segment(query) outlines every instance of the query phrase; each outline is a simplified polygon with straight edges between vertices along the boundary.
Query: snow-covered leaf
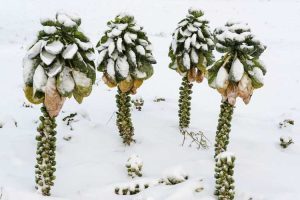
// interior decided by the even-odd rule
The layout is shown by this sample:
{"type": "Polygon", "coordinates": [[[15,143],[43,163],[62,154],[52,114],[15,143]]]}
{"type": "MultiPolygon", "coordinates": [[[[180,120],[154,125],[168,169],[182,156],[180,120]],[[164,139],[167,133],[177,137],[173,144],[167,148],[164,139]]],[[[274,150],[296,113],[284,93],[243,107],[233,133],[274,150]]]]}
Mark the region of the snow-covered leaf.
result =
{"type": "Polygon", "coordinates": [[[78,46],[74,43],[75,44],[70,44],[65,47],[67,48],[63,51],[62,55],[64,59],[72,59],[78,50],[78,46]]]}
{"type": "Polygon", "coordinates": [[[224,67],[221,67],[218,72],[217,74],[216,81],[216,87],[219,88],[224,88],[226,85],[227,84],[229,75],[227,71],[224,67]]]}
{"type": "Polygon", "coordinates": [[[57,29],[53,26],[43,26],[43,31],[47,34],[52,34],[56,33],[57,29]]]}
{"type": "Polygon", "coordinates": [[[108,49],[103,49],[105,50],[102,50],[99,54],[97,61],[97,63],[99,66],[102,62],[108,51],[108,49]]]}
{"type": "Polygon", "coordinates": [[[188,69],[190,69],[190,57],[188,53],[184,53],[183,60],[183,65],[188,69]]]}
{"type": "Polygon", "coordinates": [[[122,42],[122,38],[118,38],[117,43],[117,48],[120,53],[123,51],[123,47],[122,44],[123,46],[122,42]]]}
{"type": "Polygon", "coordinates": [[[27,53],[27,54],[29,58],[33,58],[37,56],[42,50],[45,45],[46,45],[46,41],[42,40],[40,40],[34,44],[29,50],[27,53]]]}
{"type": "Polygon", "coordinates": [[[76,38],[76,40],[75,38],[76,42],[82,50],[86,51],[93,48],[93,46],[91,42],[83,42],[80,40],[76,38]]]}
{"type": "Polygon", "coordinates": [[[47,72],[46,70],[46,74],[50,77],[52,77],[56,76],[60,71],[61,73],[62,67],[62,63],[58,61],[56,61],[50,68],[47,72]]]}
{"type": "Polygon", "coordinates": [[[115,64],[114,60],[110,59],[108,60],[107,69],[107,73],[110,77],[111,78],[114,80],[115,80],[115,64]]]}
{"type": "Polygon", "coordinates": [[[145,50],[143,46],[139,45],[137,45],[136,48],[137,52],[141,55],[145,55],[145,50]]]}
{"type": "Polygon", "coordinates": [[[199,58],[194,48],[192,48],[190,55],[192,63],[197,64],[199,59],[199,58]]]}
{"type": "Polygon", "coordinates": [[[44,92],[45,91],[45,87],[47,82],[47,78],[48,79],[44,69],[40,64],[36,69],[34,73],[33,80],[33,85],[34,91],[40,91],[44,92]]]}
{"type": "Polygon", "coordinates": [[[185,41],[184,46],[185,49],[188,50],[190,49],[191,39],[189,36],[185,41]]]}
{"type": "Polygon", "coordinates": [[[122,24],[116,24],[117,29],[121,31],[125,30],[128,26],[128,24],[126,23],[122,24]]]}
{"type": "Polygon", "coordinates": [[[40,53],[40,57],[44,64],[45,63],[47,65],[49,65],[53,62],[56,57],[55,55],[51,54],[46,51],[43,51],[40,53]]]}
{"type": "Polygon", "coordinates": [[[124,39],[125,43],[130,44],[132,44],[133,43],[131,37],[130,39],[129,33],[125,33],[124,35],[124,39]]]}
{"type": "Polygon", "coordinates": [[[236,59],[235,59],[230,69],[229,75],[229,79],[236,82],[240,81],[244,73],[244,67],[243,65],[238,58],[236,59]]]}
{"type": "Polygon", "coordinates": [[[35,70],[35,65],[34,67],[35,61],[31,59],[30,59],[26,56],[25,58],[24,56],[23,63],[23,79],[25,84],[27,84],[31,85],[33,82],[33,77],[35,70]]]}
{"type": "Polygon", "coordinates": [[[129,65],[127,61],[126,57],[118,57],[117,61],[116,62],[116,69],[119,74],[124,78],[126,78],[128,76],[129,72],[129,65]]]}
{"type": "Polygon", "coordinates": [[[58,41],[55,41],[46,45],[45,48],[45,50],[51,54],[55,55],[59,54],[62,50],[64,46],[63,43],[57,40],[58,41]]]}
{"type": "Polygon", "coordinates": [[[59,92],[62,96],[69,96],[72,91],[74,90],[75,84],[72,76],[71,73],[72,70],[68,67],[65,66],[63,70],[59,75],[57,83],[57,88],[59,92]]]}
{"type": "Polygon", "coordinates": [[[108,47],[108,52],[109,56],[111,56],[115,49],[115,43],[113,42],[112,41],[108,47]]]}

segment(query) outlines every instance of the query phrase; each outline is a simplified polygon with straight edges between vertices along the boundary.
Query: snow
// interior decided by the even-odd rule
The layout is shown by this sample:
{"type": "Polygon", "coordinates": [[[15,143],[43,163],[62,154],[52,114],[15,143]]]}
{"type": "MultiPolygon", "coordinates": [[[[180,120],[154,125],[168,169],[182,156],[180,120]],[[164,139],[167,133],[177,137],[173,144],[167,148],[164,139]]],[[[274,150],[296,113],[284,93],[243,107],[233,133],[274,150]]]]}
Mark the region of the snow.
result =
{"type": "MultiPolygon", "coordinates": [[[[0,56],[1,64],[0,83],[1,87],[0,118],[4,125],[0,130],[0,191],[3,200],[134,200],[214,200],[214,140],[221,99],[220,94],[209,87],[205,81],[201,84],[193,87],[191,118],[191,130],[203,130],[210,143],[210,148],[206,150],[198,150],[187,145],[181,146],[183,137],[178,130],[178,89],[181,83],[181,77],[167,67],[170,62],[168,54],[172,33],[181,19],[186,16],[189,6],[200,6],[209,20],[211,29],[224,25],[229,17],[248,23],[253,31],[268,47],[261,57],[268,69],[262,88],[255,90],[250,102],[247,106],[240,100],[237,101],[233,117],[228,150],[236,155],[234,174],[237,200],[300,200],[299,184],[295,184],[300,178],[299,170],[300,140],[300,118],[299,71],[300,21],[300,5],[298,0],[253,0],[249,1],[239,0],[224,1],[220,0],[203,1],[197,0],[94,0],[76,1],[58,0],[28,1],[10,0],[0,7],[0,56]],[[136,143],[129,147],[123,146],[115,124],[117,108],[115,102],[116,89],[109,89],[101,80],[102,73],[97,72],[97,79],[92,92],[80,105],[72,98],[67,99],[61,112],[57,119],[57,165],[56,178],[51,197],[43,197],[34,190],[34,172],[36,144],[35,138],[37,123],[40,113],[40,105],[23,106],[23,102],[27,102],[23,93],[22,60],[27,51],[26,46],[36,37],[36,33],[42,28],[39,22],[40,17],[55,16],[56,11],[61,8],[78,13],[82,18],[82,25],[94,46],[107,27],[106,22],[114,18],[119,11],[125,10],[134,15],[139,24],[143,25],[153,46],[153,53],[158,64],[154,66],[154,74],[138,89],[138,93],[145,101],[142,111],[132,110],[132,119],[135,130],[136,143]],[[160,179],[164,171],[181,166],[190,177],[187,181],[176,185],[158,185],[145,190],[136,195],[128,196],[114,194],[114,187],[119,184],[133,181],[127,175],[124,165],[128,157],[136,152],[144,161],[143,174],[146,179],[160,179]],[[80,115],[86,112],[88,117],[81,117],[73,125],[73,132],[61,119],[76,111],[80,115]],[[280,148],[279,139],[283,134],[292,137],[294,143],[286,149],[280,148]],[[285,119],[295,119],[295,125],[286,129],[279,129],[277,124],[285,119]],[[152,102],[157,97],[165,97],[166,101],[152,102]],[[204,190],[198,193],[193,190],[199,186],[203,186],[204,190]],[[68,142],[62,138],[68,134],[73,138],[68,142]],[[162,32],[166,36],[158,36],[162,32]]],[[[215,53],[217,60],[222,55],[215,53]]]]}
{"type": "Polygon", "coordinates": [[[63,26],[68,27],[73,27],[77,25],[73,20],[72,22],[72,20],[68,15],[63,13],[59,13],[57,17],[58,22],[62,24],[63,26]]]}
{"type": "Polygon", "coordinates": [[[60,71],[61,73],[62,67],[62,63],[58,61],[56,61],[51,67],[47,72],[46,70],[46,75],[47,73],[48,77],[52,77],[56,76],[60,71]]]}
{"type": "Polygon", "coordinates": [[[144,47],[140,45],[137,45],[136,48],[137,52],[141,55],[145,55],[146,52],[145,51],[144,47]]]}
{"type": "Polygon", "coordinates": [[[184,47],[186,50],[190,50],[191,38],[189,37],[187,38],[186,39],[184,43],[184,47]]]}
{"type": "Polygon", "coordinates": [[[58,41],[53,41],[55,42],[50,43],[45,46],[45,50],[51,54],[55,55],[59,54],[62,50],[64,46],[62,42],[58,41]]]}
{"type": "Polygon", "coordinates": [[[109,59],[108,61],[107,68],[107,72],[110,77],[114,80],[115,80],[115,63],[113,59],[109,59]]]}
{"type": "Polygon", "coordinates": [[[130,50],[129,51],[129,58],[136,66],[136,56],[134,51],[130,50]]]}
{"type": "Polygon", "coordinates": [[[86,76],[87,75],[81,72],[76,70],[72,70],[72,73],[74,81],[76,85],[81,86],[85,88],[90,86],[92,82],[91,79],[86,76]]]}
{"type": "Polygon", "coordinates": [[[194,64],[197,64],[199,59],[198,55],[195,50],[196,49],[192,48],[190,56],[191,60],[194,64]]]}
{"type": "Polygon", "coordinates": [[[28,83],[32,82],[34,73],[35,71],[34,65],[34,61],[33,60],[28,58],[29,57],[24,57],[23,62],[23,77],[24,83],[28,83]]]}
{"type": "Polygon", "coordinates": [[[128,32],[127,31],[124,35],[124,41],[128,44],[132,44],[133,43],[131,37],[130,37],[128,32]]]}
{"type": "Polygon", "coordinates": [[[252,75],[258,82],[263,83],[264,83],[264,77],[263,73],[261,69],[257,67],[254,67],[252,73],[251,72],[252,75]]]}
{"type": "Polygon", "coordinates": [[[183,60],[183,65],[188,69],[190,69],[190,57],[188,53],[184,53],[183,60]]]}
{"type": "Polygon", "coordinates": [[[230,69],[229,75],[229,79],[233,81],[238,82],[241,80],[244,73],[244,67],[243,65],[237,57],[232,64],[231,68],[230,69]]]}
{"type": "Polygon", "coordinates": [[[217,74],[216,81],[216,87],[219,88],[224,88],[227,83],[228,83],[228,79],[229,75],[227,71],[224,67],[221,67],[218,72],[217,74]]]}
{"type": "Polygon", "coordinates": [[[78,50],[78,46],[74,43],[75,44],[70,44],[66,46],[65,50],[63,51],[62,55],[64,59],[72,59],[78,50]]]}
{"type": "Polygon", "coordinates": [[[76,42],[82,50],[86,51],[93,48],[93,44],[90,42],[83,42],[76,38],[76,40],[75,38],[76,42]]]}
{"type": "Polygon", "coordinates": [[[43,91],[43,92],[45,91],[45,87],[47,82],[47,76],[45,72],[45,71],[41,65],[39,65],[36,69],[34,73],[33,80],[33,86],[36,91],[43,91]]]}
{"type": "Polygon", "coordinates": [[[57,86],[57,88],[61,95],[62,94],[66,94],[72,92],[74,90],[75,84],[73,78],[70,73],[72,70],[68,67],[64,66],[64,68],[62,72],[60,73],[60,77],[59,77],[61,82],[57,86]]]}
{"type": "Polygon", "coordinates": [[[116,28],[112,29],[112,31],[108,33],[108,37],[115,37],[119,36],[122,32],[122,31],[116,28]]]}
{"type": "Polygon", "coordinates": [[[32,46],[27,53],[27,54],[29,58],[33,58],[37,56],[42,50],[42,48],[46,45],[46,41],[42,40],[40,40],[32,46]]]}
{"type": "Polygon", "coordinates": [[[128,24],[126,23],[122,24],[116,24],[117,29],[121,31],[125,30],[128,26],[128,24]]]}
{"type": "Polygon", "coordinates": [[[43,26],[43,31],[48,34],[53,34],[58,30],[53,26],[43,26]]]}
{"type": "Polygon", "coordinates": [[[126,78],[128,76],[129,72],[129,65],[127,61],[127,58],[125,57],[121,57],[121,56],[117,58],[116,65],[116,70],[122,77],[126,78]]]}
{"type": "Polygon", "coordinates": [[[108,47],[108,55],[111,56],[115,49],[115,43],[113,42],[111,42],[108,47]]]}
{"type": "Polygon", "coordinates": [[[101,51],[98,56],[97,61],[97,65],[100,65],[102,62],[108,51],[108,49],[105,49],[101,51]]]}
{"type": "Polygon", "coordinates": [[[124,50],[123,49],[122,38],[118,38],[117,43],[117,48],[120,53],[124,50]]]}

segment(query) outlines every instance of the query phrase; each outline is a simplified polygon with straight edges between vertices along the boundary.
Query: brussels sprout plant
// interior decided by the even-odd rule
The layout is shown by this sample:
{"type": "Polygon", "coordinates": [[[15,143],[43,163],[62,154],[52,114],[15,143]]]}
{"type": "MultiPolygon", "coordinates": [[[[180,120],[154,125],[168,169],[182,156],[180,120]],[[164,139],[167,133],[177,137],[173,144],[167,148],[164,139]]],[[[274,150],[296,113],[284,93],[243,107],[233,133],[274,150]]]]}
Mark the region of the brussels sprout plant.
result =
{"type": "Polygon", "coordinates": [[[59,113],[65,101],[66,97],[70,98],[73,96],[79,104],[84,98],[90,95],[95,78],[94,53],[93,47],[89,40],[79,29],[82,20],[77,16],[63,13],[57,13],[54,19],[48,19],[40,20],[43,28],[38,34],[36,41],[29,49],[23,61],[23,76],[25,84],[24,90],[27,100],[34,104],[42,104],[41,110],[43,114],[40,118],[41,123],[37,129],[39,133],[36,137],[37,143],[37,161],[35,174],[36,187],[44,195],[49,196],[51,187],[54,183],[55,178],[54,174],[55,170],[56,131],[55,130],[56,125],[55,118],[59,113]]]}
{"type": "Polygon", "coordinates": [[[117,125],[124,144],[130,145],[134,141],[133,137],[134,133],[134,129],[132,124],[130,111],[131,103],[130,94],[136,94],[138,88],[142,85],[143,81],[151,77],[153,73],[153,69],[152,64],[155,64],[156,62],[152,54],[152,47],[145,32],[142,27],[136,24],[133,16],[122,14],[115,16],[115,19],[107,23],[108,29],[98,43],[97,48],[99,55],[97,62],[98,68],[99,71],[103,72],[103,81],[110,87],[118,87],[118,93],[116,96],[116,101],[118,109],[117,114],[117,125]]]}
{"type": "Polygon", "coordinates": [[[190,9],[188,15],[182,20],[178,24],[178,26],[173,34],[173,39],[169,49],[169,57],[171,58],[171,62],[169,65],[170,68],[177,71],[182,77],[182,83],[180,88],[179,107],[179,125],[180,129],[189,127],[190,119],[190,111],[191,107],[190,105],[193,82],[201,83],[205,77],[206,71],[207,66],[211,65],[214,61],[214,57],[212,52],[214,48],[214,44],[212,35],[209,29],[209,22],[203,17],[204,13],[200,10],[196,10],[190,9]]]}
{"type": "Polygon", "coordinates": [[[226,151],[229,140],[229,136],[232,116],[237,97],[242,98],[245,104],[248,104],[250,100],[254,90],[263,86],[263,80],[266,70],[259,58],[266,48],[251,32],[250,27],[246,24],[228,22],[224,27],[216,29],[214,32],[216,44],[216,50],[221,53],[224,53],[221,59],[214,64],[209,70],[208,81],[210,86],[216,89],[222,96],[221,112],[219,118],[216,136],[215,152],[215,156],[224,151],[226,151]]]}

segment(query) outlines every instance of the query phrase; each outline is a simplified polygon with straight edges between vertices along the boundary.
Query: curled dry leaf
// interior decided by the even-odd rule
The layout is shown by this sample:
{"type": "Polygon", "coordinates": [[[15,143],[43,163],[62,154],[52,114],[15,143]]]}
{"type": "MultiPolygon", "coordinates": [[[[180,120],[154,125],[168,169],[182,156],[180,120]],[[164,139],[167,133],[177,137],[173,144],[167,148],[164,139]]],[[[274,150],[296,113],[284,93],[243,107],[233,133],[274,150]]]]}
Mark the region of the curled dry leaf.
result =
{"type": "Polygon", "coordinates": [[[49,78],[46,85],[45,94],[45,98],[44,103],[47,110],[51,118],[56,117],[59,113],[62,107],[65,100],[65,97],[60,96],[60,95],[57,90],[55,82],[56,82],[55,78],[51,77],[52,78],[49,78]]]}
{"type": "Polygon", "coordinates": [[[234,105],[235,105],[237,96],[238,96],[238,86],[237,88],[236,84],[234,84],[230,83],[227,88],[226,93],[227,100],[229,104],[234,105]]]}
{"type": "Polygon", "coordinates": [[[109,87],[112,88],[117,86],[118,85],[114,82],[116,81],[113,81],[105,72],[102,77],[103,82],[109,87]]]}
{"type": "Polygon", "coordinates": [[[132,88],[134,84],[133,78],[132,80],[131,77],[129,80],[128,78],[120,82],[118,86],[120,90],[124,93],[129,92],[132,88]]]}
{"type": "Polygon", "coordinates": [[[197,70],[196,78],[196,82],[199,83],[201,83],[203,81],[204,77],[204,73],[201,72],[201,70],[197,70]]]}

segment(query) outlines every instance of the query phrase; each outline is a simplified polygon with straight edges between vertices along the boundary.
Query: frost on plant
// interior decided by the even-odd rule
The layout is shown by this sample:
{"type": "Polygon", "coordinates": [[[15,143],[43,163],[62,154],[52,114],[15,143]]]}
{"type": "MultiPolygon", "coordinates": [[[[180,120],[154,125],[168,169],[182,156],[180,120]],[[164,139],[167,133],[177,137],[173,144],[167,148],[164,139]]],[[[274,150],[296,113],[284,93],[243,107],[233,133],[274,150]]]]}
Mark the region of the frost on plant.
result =
{"type": "Polygon", "coordinates": [[[255,89],[262,87],[264,83],[263,80],[266,70],[265,66],[259,58],[266,48],[252,33],[248,25],[240,23],[227,22],[225,26],[221,28],[217,28],[214,32],[214,35],[216,43],[216,50],[221,53],[225,53],[226,54],[209,69],[208,82],[211,87],[217,89],[222,96],[224,101],[228,101],[231,105],[235,105],[236,99],[238,97],[242,98],[245,103],[248,104],[255,89]]]}
{"type": "Polygon", "coordinates": [[[143,163],[139,156],[135,154],[134,154],[132,155],[131,155],[127,161],[126,165],[128,176],[132,177],[130,178],[141,177],[142,175],[142,173],[143,163]]]}
{"type": "Polygon", "coordinates": [[[226,152],[222,152],[224,153],[219,154],[216,158],[215,177],[216,181],[215,195],[217,196],[218,200],[233,200],[235,195],[234,178],[233,180],[234,168],[235,157],[232,153],[226,152]]]}
{"type": "Polygon", "coordinates": [[[36,182],[37,188],[45,195],[50,195],[50,187],[54,184],[55,160],[55,126],[55,118],[59,113],[64,103],[66,97],[74,97],[78,103],[82,102],[83,98],[88,96],[92,89],[92,85],[95,80],[95,68],[93,58],[94,52],[93,47],[89,40],[79,29],[82,20],[77,16],[64,13],[57,13],[54,19],[46,19],[40,20],[43,28],[38,34],[35,42],[30,47],[26,55],[23,60],[23,76],[25,85],[24,89],[25,95],[29,102],[36,104],[43,104],[41,110],[43,114],[40,119],[41,123],[38,129],[39,134],[36,138],[38,143],[37,148],[36,182]]]}
{"type": "Polygon", "coordinates": [[[171,58],[171,62],[169,65],[170,68],[177,71],[181,75],[183,76],[182,83],[180,88],[179,109],[179,128],[188,128],[190,121],[190,105],[192,89],[192,82],[197,81],[195,82],[201,83],[203,80],[206,73],[206,68],[214,62],[214,57],[212,52],[215,45],[213,41],[213,37],[210,31],[208,19],[207,21],[203,16],[205,14],[200,10],[190,9],[188,15],[184,19],[179,22],[177,27],[172,36],[173,37],[172,42],[169,49],[169,57],[171,58]]]}
{"type": "Polygon", "coordinates": [[[142,27],[136,24],[133,16],[127,15],[119,15],[113,20],[112,20],[107,23],[108,29],[100,40],[97,45],[97,49],[99,53],[99,56],[97,60],[98,70],[103,72],[103,81],[110,87],[118,87],[118,93],[116,97],[117,107],[118,105],[117,120],[117,124],[120,135],[123,139],[123,143],[129,145],[133,142],[134,129],[132,125],[130,110],[131,103],[129,94],[136,94],[138,88],[142,85],[143,81],[151,77],[153,73],[153,69],[152,64],[155,64],[156,62],[152,54],[152,46],[147,36],[142,27]]]}

